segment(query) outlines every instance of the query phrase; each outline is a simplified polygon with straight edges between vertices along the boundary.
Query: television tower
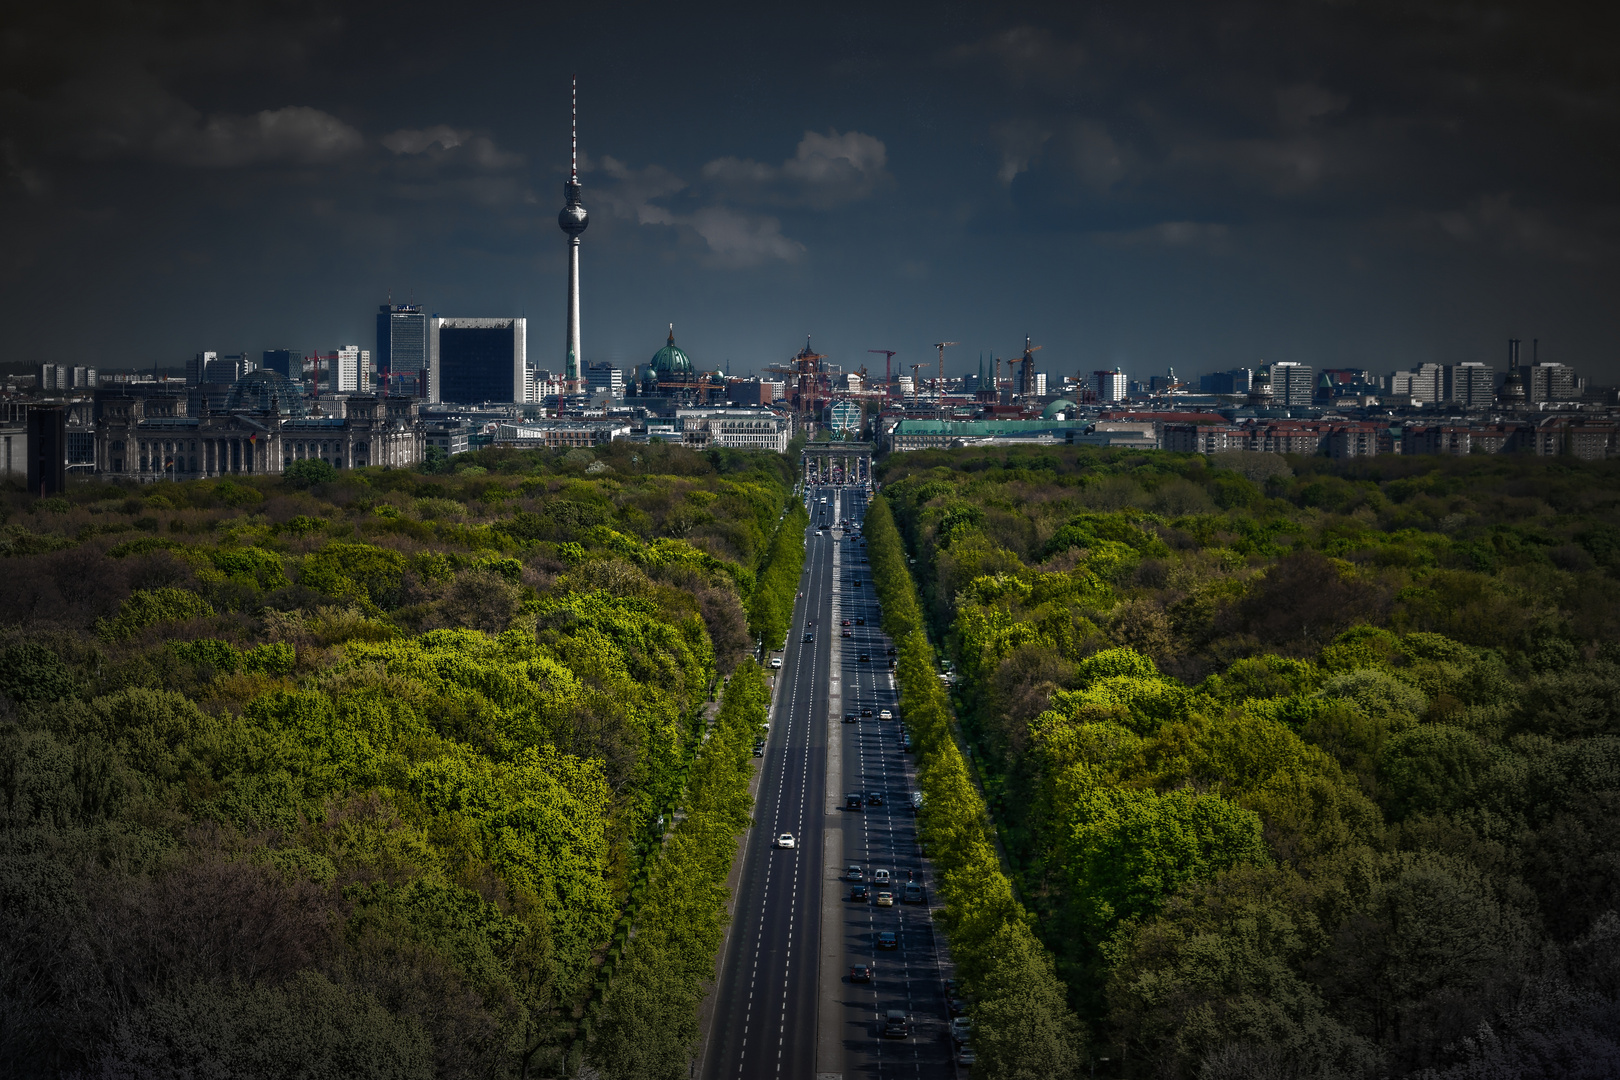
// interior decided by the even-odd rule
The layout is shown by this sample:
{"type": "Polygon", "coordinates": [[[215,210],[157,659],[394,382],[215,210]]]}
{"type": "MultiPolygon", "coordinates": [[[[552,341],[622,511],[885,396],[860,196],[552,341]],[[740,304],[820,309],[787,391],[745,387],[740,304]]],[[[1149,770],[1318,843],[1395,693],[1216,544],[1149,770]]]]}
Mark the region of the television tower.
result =
{"type": "Polygon", "coordinates": [[[579,266],[580,236],[588,225],[586,211],[580,203],[581,186],[577,178],[577,77],[572,82],[572,151],[570,177],[564,184],[565,207],[560,211],[558,219],[559,226],[569,237],[569,273],[568,280],[565,375],[568,394],[580,393],[580,329],[579,266]]]}

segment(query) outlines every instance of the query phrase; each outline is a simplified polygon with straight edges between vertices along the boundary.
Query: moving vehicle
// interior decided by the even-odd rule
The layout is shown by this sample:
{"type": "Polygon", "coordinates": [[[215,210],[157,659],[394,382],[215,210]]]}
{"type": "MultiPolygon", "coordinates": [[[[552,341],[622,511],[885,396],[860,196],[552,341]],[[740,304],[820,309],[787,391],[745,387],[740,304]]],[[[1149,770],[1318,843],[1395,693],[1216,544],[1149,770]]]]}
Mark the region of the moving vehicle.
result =
{"type": "Polygon", "coordinates": [[[894,898],[892,892],[886,891],[881,891],[876,894],[876,900],[875,902],[877,906],[888,906],[892,907],[894,904],[894,898]]]}
{"type": "Polygon", "coordinates": [[[863,707],[861,710],[861,717],[869,717],[872,715],[872,711],[870,707],[863,707]]]}
{"type": "Polygon", "coordinates": [[[860,587],[862,583],[860,577],[853,578],[853,585],[856,587],[860,587]]]}
{"type": "Polygon", "coordinates": [[[856,864],[852,864],[847,867],[845,875],[848,880],[857,882],[864,880],[864,872],[862,867],[856,864]]]}
{"type": "Polygon", "coordinates": [[[792,849],[796,848],[796,841],[794,835],[790,833],[783,833],[775,840],[775,846],[784,849],[792,849]]]}
{"type": "Polygon", "coordinates": [[[803,637],[803,642],[809,643],[814,641],[814,632],[810,631],[805,633],[803,637]]]}
{"type": "Polygon", "coordinates": [[[860,653],[858,656],[858,662],[868,662],[869,658],[868,654],[864,653],[860,653]]]}
{"type": "Polygon", "coordinates": [[[854,620],[856,626],[864,626],[866,621],[864,617],[858,617],[854,620]]]}
{"type": "Polygon", "coordinates": [[[876,869],[872,875],[872,880],[876,885],[883,886],[889,885],[891,880],[890,873],[887,869],[876,869]]]}
{"type": "Polygon", "coordinates": [[[848,629],[843,629],[841,632],[841,638],[852,638],[853,636],[852,630],[848,629]]]}
{"type": "Polygon", "coordinates": [[[889,1010],[886,1012],[882,1034],[883,1038],[899,1038],[903,1039],[908,1037],[910,1024],[908,1015],[903,1010],[889,1010]]]}
{"type": "Polygon", "coordinates": [[[903,889],[901,898],[903,903],[922,903],[925,899],[925,895],[921,886],[914,883],[908,883],[903,889]]]}
{"type": "Polygon", "coordinates": [[[880,806],[884,805],[884,798],[883,793],[874,791],[867,794],[867,804],[873,806],[880,806]]]}
{"type": "Polygon", "coordinates": [[[850,793],[846,795],[845,808],[847,810],[861,811],[863,807],[863,803],[861,797],[858,793],[850,793]]]}
{"type": "Polygon", "coordinates": [[[881,949],[897,949],[899,946],[897,934],[891,931],[885,931],[878,934],[876,940],[877,947],[881,949]]]}
{"type": "Polygon", "coordinates": [[[781,669],[783,665],[782,657],[778,656],[774,656],[770,658],[769,666],[773,669],[781,669]]]}
{"type": "Polygon", "coordinates": [[[850,723],[854,722],[858,719],[855,713],[851,712],[846,712],[843,717],[843,723],[850,723]]]}
{"type": "Polygon", "coordinates": [[[854,902],[865,903],[869,897],[868,887],[863,884],[856,884],[851,886],[850,896],[850,900],[854,902]]]}
{"type": "Polygon", "coordinates": [[[847,619],[843,619],[841,625],[848,628],[851,624],[851,620],[847,619]]]}
{"type": "Polygon", "coordinates": [[[880,720],[893,720],[893,714],[891,710],[887,709],[882,709],[878,715],[880,720]]]}
{"type": "Polygon", "coordinates": [[[873,978],[872,968],[869,965],[861,964],[850,967],[850,978],[851,982],[871,982],[873,978]]]}

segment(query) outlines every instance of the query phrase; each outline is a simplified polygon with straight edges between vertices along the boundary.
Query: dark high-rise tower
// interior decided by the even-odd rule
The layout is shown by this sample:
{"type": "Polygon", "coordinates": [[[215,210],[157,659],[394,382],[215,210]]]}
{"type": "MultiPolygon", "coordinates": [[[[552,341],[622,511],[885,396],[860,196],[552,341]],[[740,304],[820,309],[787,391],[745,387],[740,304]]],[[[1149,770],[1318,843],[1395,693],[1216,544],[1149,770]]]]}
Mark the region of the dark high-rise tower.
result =
{"type": "Polygon", "coordinates": [[[580,236],[587,227],[587,214],[580,202],[581,187],[577,178],[577,80],[573,80],[572,102],[572,152],[570,178],[564,183],[565,206],[559,214],[559,226],[569,237],[569,263],[565,369],[568,393],[580,393],[580,332],[579,265],[580,236]]]}

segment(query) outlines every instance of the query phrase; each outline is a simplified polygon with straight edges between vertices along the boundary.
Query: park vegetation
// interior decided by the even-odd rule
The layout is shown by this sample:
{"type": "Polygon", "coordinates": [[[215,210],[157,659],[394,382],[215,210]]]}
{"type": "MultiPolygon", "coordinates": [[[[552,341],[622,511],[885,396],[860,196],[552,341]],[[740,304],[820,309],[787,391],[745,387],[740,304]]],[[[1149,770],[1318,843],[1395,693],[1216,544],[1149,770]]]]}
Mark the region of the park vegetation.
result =
{"type": "Polygon", "coordinates": [[[630,445],[554,454],[484,451],[421,471],[372,469],[127,487],[88,483],[52,499],[0,494],[0,1073],[48,1076],[547,1076],[585,1060],[616,1076],[685,1077],[699,1000],[724,926],[725,874],[749,815],[750,744],[765,716],[765,694],[749,624],[773,626],[790,493],[791,467],[778,456],[630,445]]]}
{"type": "Polygon", "coordinates": [[[1035,1013],[1043,959],[1018,984],[1031,1001],[1008,1010],[993,979],[970,968],[984,954],[969,912],[994,909],[1003,934],[1037,934],[1090,1041],[1068,1035],[1057,1003],[1039,1007],[1051,1033],[1106,1074],[1179,1079],[1612,1076],[1620,1064],[1620,470],[1614,463],[1508,457],[1329,459],[997,448],[909,454],[888,461],[871,534],[897,529],[919,588],[919,606],[896,625],[902,656],[908,722],[926,727],[924,832],[937,859],[971,858],[977,891],[943,875],[953,948],[969,971],[987,1076],[1077,1075],[1053,1053],[1041,1070],[998,1066],[1005,1030],[1017,1048],[1040,1038],[1006,1025],[1035,1013]],[[1005,880],[975,814],[969,776],[980,786],[1004,852],[1005,880]],[[948,770],[953,835],[940,834],[929,773],[948,770]],[[923,630],[957,667],[952,701],[939,691],[923,630]],[[970,756],[959,765],[941,725],[952,708],[970,756]]]}

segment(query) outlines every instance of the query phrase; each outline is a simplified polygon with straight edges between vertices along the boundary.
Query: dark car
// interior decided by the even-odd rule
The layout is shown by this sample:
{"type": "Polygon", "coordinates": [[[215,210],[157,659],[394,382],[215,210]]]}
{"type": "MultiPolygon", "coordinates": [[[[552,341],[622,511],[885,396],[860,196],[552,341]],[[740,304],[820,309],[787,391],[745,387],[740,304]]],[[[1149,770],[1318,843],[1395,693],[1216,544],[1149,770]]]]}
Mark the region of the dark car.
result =
{"type": "Polygon", "coordinates": [[[872,711],[870,707],[863,707],[861,710],[861,717],[869,717],[872,715],[872,711]]]}
{"type": "Polygon", "coordinates": [[[877,947],[883,949],[897,949],[899,945],[897,934],[891,931],[886,931],[878,933],[876,941],[877,947]]]}
{"type": "Polygon", "coordinates": [[[880,806],[884,805],[884,797],[882,792],[870,792],[867,796],[867,804],[873,806],[880,806]]]}
{"type": "Polygon", "coordinates": [[[814,641],[814,632],[806,632],[803,637],[803,641],[807,643],[814,641]]]}
{"type": "Polygon", "coordinates": [[[860,546],[866,546],[866,542],[864,538],[860,541],[860,546]]]}
{"type": "Polygon", "coordinates": [[[889,646],[886,650],[886,655],[891,656],[897,656],[897,650],[894,646],[889,646]]]}
{"type": "Polygon", "coordinates": [[[851,887],[850,896],[851,901],[864,903],[868,901],[869,897],[868,887],[863,884],[856,884],[851,887]]]}
{"type": "Polygon", "coordinates": [[[864,626],[866,621],[864,617],[857,617],[855,620],[855,624],[858,626],[864,626]]]}
{"type": "Polygon", "coordinates": [[[862,582],[860,578],[858,577],[853,579],[853,586],[857,587],[861,586],[862,582]]]}
{"type": "Polygon", "coordinates": [[[860,653],[858,656],[858,662],[868,662],[869,658],[868,654],[864,653],[860,653]]]}
{"type": "Polygon", "coordinates": [[[753,749],[753,756],[758,757],[764,756],[765,746],[765,742],[762,740],[756,740],[753,749]]]}
{"type": "Polygon", "coordinates": [[[848,619],[843,619],[841,625],[847,627],[851,625],[851,621],[848,619]]]}
{"type": "Polygon", "coordinates": [[[967,1003],[963,1000],[959,998],[952,998],[948,1003],[949,1014],[954,1017],[963,1014],[967,1007],[967,1003]]]}
{"type": "Polygon", "coordinates": [[[863,805],[861,797],[858,793],[850,793],[846,795],[845,808],[849,810],[861,810],[863,805]]]}
{"type": "Polygon", "coordinates": [[[903,751],[908,752],[912,750],[913,746],[911,736],[905,733],[902,737],[902,747],[903,751]]]}
{"type": "Polygon", "coordinates": [[[925,895],[923,891],[922,886],[914,883],[909,883],[903,887],[901,899],[903,903],[922,903],[925,899],[925,895]]]}
{"type": "Polygon", "coordinates": [[[946,980],[947,997],[955,998],[959,995],[960,987],[960,983],[958,979],[954,978],[950,978],[946,980]]]}
{"type": "Polygon", "coordinates": [[[852,638],[854,633],[849,629],[845,629],[841,631],[841,638],[852,638]]]}
{"type": "Polygon", "coordinates": [[[872,968],[868,965],[861,964],[850,967],[850,980],[853,982],[871,982],[873,977],[872,968]]]}
{"type": "Polygon", "coordinates": [[[852,712],[844,713],[843,722],[847,723],[851,723],[857,720],[856,714],[852,712]]]}
{"type": "Polygon", "coordinates": [[[898,1038],[903,1039],[909,1037],[909,1017],[903,1010],[887,1010],[882,1032],[883,1038],[898,1038]]]}

